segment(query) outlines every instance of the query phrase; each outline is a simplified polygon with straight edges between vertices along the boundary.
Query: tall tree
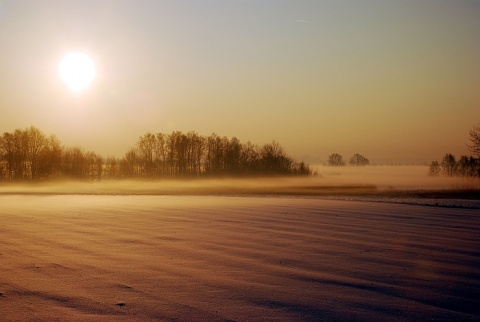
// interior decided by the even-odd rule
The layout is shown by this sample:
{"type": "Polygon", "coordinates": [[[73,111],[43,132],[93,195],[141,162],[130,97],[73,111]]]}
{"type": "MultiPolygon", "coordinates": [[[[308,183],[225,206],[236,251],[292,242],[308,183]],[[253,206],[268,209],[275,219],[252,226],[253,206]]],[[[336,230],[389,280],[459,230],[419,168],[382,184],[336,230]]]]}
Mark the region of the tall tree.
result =
{"type": "Polygon", "coordinates": [[[62,157],[62,149],[61,144],[57,137],[51,135],[46,141],[46,145],[41,156],[41,158],[38,176],[45,178],[50,178],[51,176],[58,175],[60,171],[61,167],[62,157]]]}
{"type": "Polygon", "coordinates": [[[156,145],[155,146],[155,160],[157,171],[159,175],[159,176],[163,176],[167,175],[167,140],[166,135],[161,133],[157,133],[155,136],[156,140],[155,141],[156,145]]]}
{"type": "Polygon", "coordinates": [[[156,147],[156,138],[154,134],[148,132],[143,136],[138,139],[137,145],[139,153],[140,162],[142,162],[144,171],[147,177],[153,177],[155,173],[155,161],[156,155],[155,151],[156,147]]]}
{"type": "Polygon", "coordinates": [[[26,142],[26,161],[29,166],[30,177],[34,180],[38,179],[40,163],[40,158],[43,151],[47,146],[48,141],[44,134],[39,130],[32,126],[30,128],[26,129],[24,133],[26,142]]]}
{"type": "Polygon", "coordinates": [[[14,135],[10,133],[6,132],[0,138],[0,153],[2,156],[2,158],[6,164],[6,171],[5,175],[7,180],[14,179],[15,175],[15,157],[16,149],[14,135]]]}
{"type": "Polygon", "coordinates": [[[471,145],[468,146],[469,150],[475,155],[480,158],[480,122],[472,128],[469,132],[470,137],[471,145]]]}
{"type": "Polygon", "coordinates": [[[109,179],[115,179],[120,178],[120,162],[114,157],[110,156],[108,157],[107,157],[105,161],[104,178],[109,179]]]}
{"type": "Polygon", "coordinates": [[[457,165],[455,158],[452,154],[446,154],[443,159],[441,164],[442,170],[444,173],[450,176],[454,176],[452,175],[455,174],[457,165]]]}
{"type": "Polygon", "coordinates": [[[129,150],[121,161],[121,167],[123,176],[128,178],[137,177],[143,175],[141,167],[141,160],[139,156],[138,150],[135,148],[133,148],[129,150]]]}
{"type": "Polygon", "coordinates": [[[287,174],[291,169],[292,163],[293,163],[291,159],[287,157],[285,152],[278,142],[274,141],[270,144],[265,144],[260,150],[261,159],[261,163],[263,168],[263,173],[268,174],[287,174]]]}

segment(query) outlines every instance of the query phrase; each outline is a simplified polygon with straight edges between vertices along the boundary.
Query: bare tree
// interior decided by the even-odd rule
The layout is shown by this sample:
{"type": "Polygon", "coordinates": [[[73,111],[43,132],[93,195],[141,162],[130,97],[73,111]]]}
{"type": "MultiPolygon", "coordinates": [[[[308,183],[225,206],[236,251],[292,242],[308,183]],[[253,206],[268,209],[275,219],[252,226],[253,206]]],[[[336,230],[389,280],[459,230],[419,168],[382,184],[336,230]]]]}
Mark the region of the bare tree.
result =
{"type": "Polygon", "coordinates": [[[144,174],[143,173],[141,166],[141,159],[140,159],[138,150],[135,148],[131,148],[126,154],[122,160],[121,161],[121,171],[124,177],[130,178],[133,177],[138,177],[144,174]]]}
{"type": "Polygon", "coordinates": [[[357,153],[352,156],[349,162],[350,165],[357,166],[365,166],[369,164],[369,160],[362,155],[361,155],[357,153]]]}
{"type": "Polygon", "coordinates": [[[160,176],[165,176],[167,173],[166,166],[167,168],[167,137],[166,135],[161,133],[157,133],[155,137],[156,137],[155,156],[155,160],[157,171],[158,172],[160,176]]]}
{"type": "Polygon", "coordinates": [[[138,156],[143,164],[145,175],[148,177],[153,177],[155,169],[155,157],[156,139],[155,135],[149,132],[144,135],[145,136],[140,137],[137,143],[138,150],[139,154],[138,156]]]}
{"type": "Polygon", "coordinates": [[[15,180],[21,180],[28,179],[28,174],[26,158],[27,158],[27,142],[26,135],[25,131],[19,130],[21,129],[16,129],[13,134],[14,146],[13,161],[14,159],[14,176],[15,180]]]}
{"type": "MultiPolygon", "coordinates": [[[[128,151],[123,158],[109,157],[105,159],[98,154],[84,150],[80,147],[63,147],[55,136],[47,137],[39,130],[33,126],[24,130],[18,129],[11,133],[5,133],[0,136],[0,180],[34,180],[65,176],[73,179],[84,180],[96,180],[120,178],[151,178],[173,176],[230,175],[228,176],[249,175],[304,175],[312,173],[307,164],[295,162],[276,141],[260,147],[249,142],[243,144],[236,138],[220,137],[214,133],[208,137],[201,136],[194,132],[183,133],[179,131],[173,132],[169,135],[147,133],[138,140],[135,146],[128,151]]],[[[344,164],[342,160],[340,155],[340,164],[344,164]]]]}
{"type": "Polygon", "coordinates": [[[451,176],[456,173],[457,164],[455,158],[452,154],[446,154],[443,159],[441,164],[442,170],[446,175],[451,176]]]}
{"type": "Polygon", "coordinates": [[[244,174],[257,174],[260,170],[260,166],[259,161],[260,157],[260,152],[258,146],[254,145],[249,141],[242,145],[241,154],[240,153],[242,172],[244,174]]]}
{"type": "Polygon", "coordinates": [[[49,178],[55,175],[59,174],[61,167],[62,153],[62,149],[61,144],[57,137],[52,134],[46,141],[46,145],[42,153],[40,160],[39,172],[38,175],[44,178],[49,178]]]}
{"type": "Polygon", "coordinates": [[[41,154],[46,147],[48,142],[46,138],[42,132],[35,127],[31,126],[31,127],[25,130],[26,150],[26,160],[28,164],[30,172],[30,177],[34,180],[38,178],[40,163],[40,158],[41,154]]]}
{"type": "Polygon", "coordinates": [[[456,172],[457,175],[462,176],[467,176],[472,177],[478,175],[479,167],[479,160],[471,156],[469,157],[464,155],[462,156],[461,156],[457,163],[456,172]]]}
{"type": "Polygon", "coordinates": [[[468,146],[469,151],[473,153],[475,155],[480,158],[480,122],[472,128],[469,132],[470,137],[471,145],[468,146]]]}
{"type": "Polygon", "coordinates": [[[263,173],[284,174],[288,174],[291,168],[293,161],[288,157],[283,149],[278,142],[274,141],[270,144],[265,144],[260,150],[261,159],[261,163],[263,168],[263,173]]]}
{"type": "Polygon", "coordinates": [[[15,154],[16,150],[14,136],[13,134],[6,132],[0,138],[0,153],[2,156],[2,158],[6,164],[5,169],[6,167],[5,175],[7,180],[12,180],[15,176],[15,154]]]}
{"type": "Polygon", "coordinates": [[[330,155],[328,159],[328,165],[333,166],[344,166],[345,164],[345,162],[343,160],[343,156],[337,153],[334,153],[330,155]]]}
{"type": "Polygon", "coordinates": [[[105,163],[104,176],[102,177],[109,179],[115,179],[120,177],[120,162],[114,157],[110,156],[106,158],[105,163]]]}
{"type": "Polygon", "coordinates": [[[432,161],[432,162],[429,169],[429,175],[434,176],[438,176],[440,173],[440,163],[439,165],[438,161],[432,161]]]}

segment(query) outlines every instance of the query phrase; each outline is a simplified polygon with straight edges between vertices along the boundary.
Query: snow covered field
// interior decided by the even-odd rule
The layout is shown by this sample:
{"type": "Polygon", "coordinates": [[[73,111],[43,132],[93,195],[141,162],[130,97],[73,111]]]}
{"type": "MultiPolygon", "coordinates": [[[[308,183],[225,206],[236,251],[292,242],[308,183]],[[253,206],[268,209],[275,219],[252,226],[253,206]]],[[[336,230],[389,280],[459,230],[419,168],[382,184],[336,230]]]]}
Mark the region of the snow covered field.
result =
{"type": "Polygon", "coordinates": [[[480,276],[480,214],[477,209],[434,207],[389,203],[281,196],[257,197],[253,196],[125,195],[25,195],[5,194],[0,197],[0,310],[3,321],[93,321],[226,320],[354,320],[358,321],[387,320],[479,320],[480,276]]]}

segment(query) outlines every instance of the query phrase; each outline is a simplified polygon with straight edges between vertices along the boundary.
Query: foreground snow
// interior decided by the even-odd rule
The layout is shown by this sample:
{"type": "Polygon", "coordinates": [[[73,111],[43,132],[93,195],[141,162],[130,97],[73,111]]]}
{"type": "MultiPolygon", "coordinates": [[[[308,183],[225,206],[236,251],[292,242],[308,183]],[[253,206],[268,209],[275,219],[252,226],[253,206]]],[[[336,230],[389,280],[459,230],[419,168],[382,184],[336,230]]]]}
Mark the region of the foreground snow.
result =
{"type": "Polygon", "coordinates": [[[358,321],[411,320],[479,320],[480,274],[480,216],[477,210],[373,202],[280,197],[148,196],[38,195],[2,195],[0,199],[0,310],[3,321],[147,321],[170,320],[354,320],[358,321]]]}

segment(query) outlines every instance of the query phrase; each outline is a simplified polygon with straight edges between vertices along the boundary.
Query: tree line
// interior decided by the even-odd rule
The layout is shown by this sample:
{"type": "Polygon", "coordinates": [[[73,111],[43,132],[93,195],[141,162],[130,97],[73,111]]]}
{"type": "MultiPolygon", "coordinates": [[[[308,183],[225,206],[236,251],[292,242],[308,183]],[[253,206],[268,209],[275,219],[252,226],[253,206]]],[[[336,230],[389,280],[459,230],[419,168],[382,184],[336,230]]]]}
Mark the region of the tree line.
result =
{"type": "MultiPolygon", "coordinates": [[[[355,166],[364,166],[369,165],[370,162],[367,158],[360,154],[356,153],[350,158],[349,163],[350,165],[355,166]]],[[[332,153],[328,158],[328,165],[331,166],[345,166],[346,164],[344,160],[343,161],[343,156],[337,153],[332,153]]]]}
{"type": "Polygon", "coordinates": [[[462,155],[457,161],[454,155],[447,152],[440,163],[438,161],[434,161],[430,164],[429,175],[436,176],[441,174],[449,176],[479,177],[480,177],[480,159],[470,156],[462,155]]]}
{"type": "Polygon", "coordinates": [[[130,148],[123,157],[104,157],[92,151],[86,151],[80,147],[64,147],[56,136],[47,136],[33,126],[23,130],[17,129],[11,133],[5,132],[0,138],[0,181],[44,180],[54,178],[66,178],[80,180],[90,180],[140,178],[144,179],[155,178],[226,176],[251,176],[308,175],[312,173],[307,163],[294,161],[276,141],[260,146],[248,142],[243,144],[236,138],[221,137],[214,133],[209,136],[202,136],[194,132],[183,133],[177,130],[170,134],[156,133],[147,133],[139,138],[134,147],[130,148]]]}
{"type": "Polygon", "coordinates": [[[446,153],[441,162],[433,161],[430,165],[429,174],[435,176],[442,174],[444,175],[451,176],[480,177],[480,122],[469,131],[469,138],[470,142],[467,146],[472,155],[470,156],[463,155],[457,160],[453,154],[446,153]]]}

